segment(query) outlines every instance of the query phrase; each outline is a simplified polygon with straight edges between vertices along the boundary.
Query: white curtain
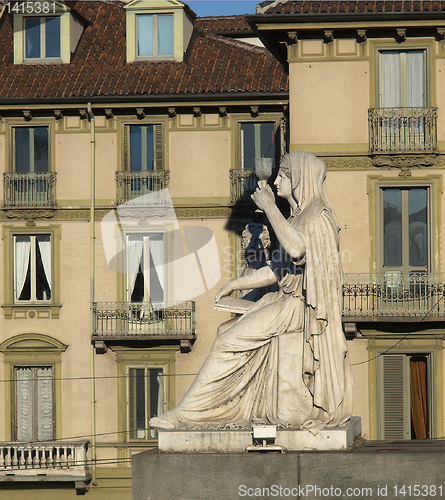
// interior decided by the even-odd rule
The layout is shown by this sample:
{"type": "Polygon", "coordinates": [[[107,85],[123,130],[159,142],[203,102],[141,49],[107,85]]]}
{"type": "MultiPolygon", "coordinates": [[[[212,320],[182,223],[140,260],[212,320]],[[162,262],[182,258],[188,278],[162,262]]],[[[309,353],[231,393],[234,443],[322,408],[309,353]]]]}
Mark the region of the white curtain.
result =
{"type": "Polygon", "coordinates": [[[52,367],[44,367],[42,368],[37,368],[37,402],[36,406],[37,414],[37,441],[53,440],[53,388],[52,367]]]}
{"type": "Polygon", "coordinates": [[[32,368],[16,368],[16,387],[15,391],[16,405],[16,423],[17,433],[16,437],[17,441],[24,442],[32,441],[33,428],[32,427],[33,408],[32,397],[32,368]]]}
{"type": "Polygon", "coordinates": [[[15,285],[16,291],[16,299],[20,299],[19,298],[22,292],[23,288],[25,282],[29,264],[31,245],[31,240],[29,236],[17,236],[15,245],[16,249],[15,262],[15,275],[16,281],[15,285]]]}
{"type": "Polygon", "coordinates": [[[141,234],[136,236],[129,236],[127,240],[127,271],[129,283],[128,300],[131,300],[131,295],[133,291],[141,261],[142,254],[143,248],[143,242],[141,234]]]}
{"type": "Polygon", "coordinates": [[[164,413],[164,375],[162,370],[159,372],[157,376],[158,390],[158,398],[157,411],[157,415],[160,415],[164,413]]]}
{"type": "Polygon", "coordinates": [[[424,107],[425,105],[424,72],[424,68],[425,60],[424,62],[425,52],[422,50],[415,50],[406,52],[407,62],[407,107],[424,107]]]}
{"type": "Polygon", "coordinates": [[[400,66],[400,56],[402,54],[398,51],[385,51],[380,53],[380,107],[401,107],[400,90],[401,83],[400,66]]]}
{"type": "Polygon", "coordinates": [[[46,278],[51,291],[51,245],[50,236],[38,236],[37,239],[43,266],[46,278]]]}
{"type": "Polygon", "coordinates": [[[164,260],[164,247],[163,242],[162,235],[150,237],[149,242],[149,248],[150,252],[158,279],[161,285],[162,290],[164,299],[165,299],[164,293],[165,289],[165,281],[164,260]]]}

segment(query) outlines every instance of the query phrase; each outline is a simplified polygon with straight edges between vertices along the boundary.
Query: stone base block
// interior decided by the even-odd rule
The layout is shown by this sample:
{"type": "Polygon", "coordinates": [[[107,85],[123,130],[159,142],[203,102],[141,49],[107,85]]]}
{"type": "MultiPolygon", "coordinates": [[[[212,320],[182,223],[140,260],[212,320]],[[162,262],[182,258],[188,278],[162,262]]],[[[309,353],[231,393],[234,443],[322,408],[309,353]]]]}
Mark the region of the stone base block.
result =
{"type": "MultiPolygon", "coordinates": [[[[253,445],[252,430],[200,430],[174,429],[172,430],[159,430],[159,451],[166,453],[244,453],[249,445],[253,445]]],[[[276,445],[284,447],[286,451],[299,451],[320,450],[325,451],[346,449],[352,445],[355,438],[361,434],[361,417],[352,417],[349,423],[343,427],[322,430],[316,436],[307,430],[277,429],[276,445]]]]}

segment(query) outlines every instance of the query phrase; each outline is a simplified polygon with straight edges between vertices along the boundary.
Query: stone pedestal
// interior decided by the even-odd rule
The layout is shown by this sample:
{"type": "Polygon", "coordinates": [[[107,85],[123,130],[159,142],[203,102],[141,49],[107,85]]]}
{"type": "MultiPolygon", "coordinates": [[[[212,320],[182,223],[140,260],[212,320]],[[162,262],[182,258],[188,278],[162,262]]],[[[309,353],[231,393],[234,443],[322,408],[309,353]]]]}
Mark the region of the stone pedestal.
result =
{"type": "MultiPolygon", "coordinates": [[[[216,430],[198,430],[175,429],[171,430],[158,430],[160,452],[167,453],[244,453],[247,447],[253,443],[251,430],[232,430],[228,429],[216,430]]],[[[361,434],[361,417],[352,417],[350,422],[343,427],[322,430],[314,436],[310,431],[290,429],[277,429],[277,436],[274,444],[284,447],[286,451],[333,450],[344,450],[351,446],[356,438],[361,434]]]]}

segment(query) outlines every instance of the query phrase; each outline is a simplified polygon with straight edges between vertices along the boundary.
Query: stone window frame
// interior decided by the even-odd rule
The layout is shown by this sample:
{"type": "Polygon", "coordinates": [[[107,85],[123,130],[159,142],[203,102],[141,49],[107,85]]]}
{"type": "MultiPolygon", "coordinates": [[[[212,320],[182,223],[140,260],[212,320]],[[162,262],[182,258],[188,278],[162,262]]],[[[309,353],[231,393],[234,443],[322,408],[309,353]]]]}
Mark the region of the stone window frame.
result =
{"type": "Polygon", "coordinates": [[[117,371],[117,382],[118,426],[119,438],[122,442],[136,445],[139,443],[144,443],[149,447],[157,446],[157,439],[147,437],[144,439],[131,439],[129,425],[129,368],[162,368],[165,376],[164,389],[164,404],[165,412],[175,407],[175,355],[178,349],[177,346],[170,346],[151,348],[143,348],[133,349],[122,346],[114,346],[110,348],[116,353],[117,371]]]}
{"type": "Polygon", "coordinates": [[[54,439],[58,440],[62,438],[62,385],[61,380],[62,374],[61,370],[62,354],[66,350],[68,346],[57,340],[49,336],[35,333],[28,333],[15,336],[8,339],[0,344],[0,351],[4,357],[4,379],[9,382],[5,384],[4,392],[5,396],[5,441],[12,441],[14,433],[14,391],[13,387],[14,379],[14,371],[15,367],[30,367],[51,366],[53,369],[54,385],[54,411],[55,415],[54,430],[54,439]]]}
{"type": "Polygon", "coordinates": [[[5,319],[20,318],[39,319],[58,318],[61,305],[60,300],[60,249],[61,229],[61,225],[54,225],[38,227],[14,226],[2,226],[2,234],[4,253],[4,278],[3,283],[4,301],[2,305],[5,319]],[[14,301],[14,292],[13,288],[14,276],[14,253],[13,244],[15,235],[28,235],[50,234],[51,238],[52,262],[52,279],[51,288],[52,294],[50,302],[39,303],[39,301],[23,304],[14,301]]]}

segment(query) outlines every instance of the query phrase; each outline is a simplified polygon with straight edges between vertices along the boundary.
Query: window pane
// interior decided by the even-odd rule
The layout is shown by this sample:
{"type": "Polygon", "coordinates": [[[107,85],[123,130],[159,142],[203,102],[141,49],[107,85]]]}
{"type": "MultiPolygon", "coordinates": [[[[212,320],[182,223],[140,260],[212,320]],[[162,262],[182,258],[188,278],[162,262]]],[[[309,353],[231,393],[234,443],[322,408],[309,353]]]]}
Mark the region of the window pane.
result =
{"type": "Polygon", "coordinates": [[[46,56],[47,58],[56,57],[60,57],[60,17],[50,17],[45,19],[45,34],[46,56]]]}
{"type": "Polygon", "coordinates": [[[15,274],[15,288],[16,292],[15,297],[19,300],[31,300],[31,274],[30,270],[31,238],[26,235],[20,235],[15,237],[15,260],[14,262],[15,266],[14,270],[15,274]]]}
{"type": "Polygon", "coordinates": [[[34,127],[34,172],[48,172],[48,127],[34,127]]]}
{"type": "Polygon", "coordinates": [[[158,55],[173,55],[173,15],[157,15],[158,25],[158,55]]]}
{"type": "Polygon", "coordinates": [[[428,262],[428,229],[427,222],[428,218],[427,207],[427,189],[423,188],[409,189],[409,264],[412,266],[427,266],[428,262]]]}
{"type": "Polygon", "coordinates": [[[36,292],[36,300],[51,300],[51,244],[49,235],[43,235],[36,238],[36,292]]]}
{"type": "Polygon", "coordinates": [[[35,17],[31,18],[25,18],[25,58],[41,58],[41,48],[40,29],[41,31],[40,22],[40,18],[35,17]]]}
{"type": "Polygon", "coordinates": [[[33,385],[32,378],[32,368],[18,367],[15,370],[15,402],[16,424],[16,439],[19,441],[32,441],[33,437],[33,428],[32,424],[33,410],[33,402],[32,397],[33,393],[32,389],[33,385]]]}
{"type": "Polygon", "coordinates": [[[15,171],[19,173],[26,173],[30,172],[30,129],[26,127],[18,127],[14,129],[15,131],[15,171]]]}
{"type": "Polygon", "coordinates": [[[141,56],[153,56],[153,15],[138,15],[137,19],[138,55],[141,56]]]}
{"type": "Polygon", "coordinates": [[[424,72],[425,56],[425,50],[414,50],[406,52],[407,64],[407,106],[412,107],[421,107],[425,106],[424,72]]]}
{"type": "Polygon", "coordinates": [[[36,423],[37,440],[40,441],[53,439],[53,375],[51,367],[40,367],[38,368],[34,368],[35,375],[37,379],[37,391],[35,399],[36,400],[34,410],[35,414],[34,419],[36,423]]]}
{"type": "Polygon", "coordinates": [[[142,167],[142,155],[141,126],[132,125],[130,128],[130,165],[131,171],[140,171],[142,167]]]}
{"type": "Polygon", "coordinates": [[[383,192],[383,201],[384,205],[383,209],[384,237],[384,265],[391,267],[398,267],[402,266],[402,191],[399,189],[385,189],[383,192]]]}
{"type": "Polygon", "coordinates": [[[163,387],[163,369],[149,369],[148,372],[150,395],[150,400],[149,417],[151,418],[159,415],[163,413],[163,395],[160,389],[163,387]]]}
{"type": "Polygon", "coordinates": [[[149,125],[144,128],[146,136],[145,147],[146,151],[145,155],[146,163],[141,167],[145,170],[153,171],[154,169],[154,129],[153,125],[149,125]]]}
{"type": "Polygon", "coordinates": [[[146,423],[145,412],[146,403],[145,396],[145,370],[142,368],[131,368],[129,371],[129,386],[130,392],[129,396],[130,410],[130,435],[132,439],[144,439],[146,434],[145,427],[146,423]]]}
{"type": "Polygon", "coordinates": [[[261,157],[266,158],[275,158],[275,126],[273,122],[267,122],[265,123],[261,123],[260,128],[261,146],[260,144],[261,152],[261,157]]]}
{"type": "Polygon", "coordinates": [[[254,160],[255,154],[255,142],[254,123],[242,123],[241,126],[241,168],[245,170],[254,170],[255,168],[254,160]]]}

